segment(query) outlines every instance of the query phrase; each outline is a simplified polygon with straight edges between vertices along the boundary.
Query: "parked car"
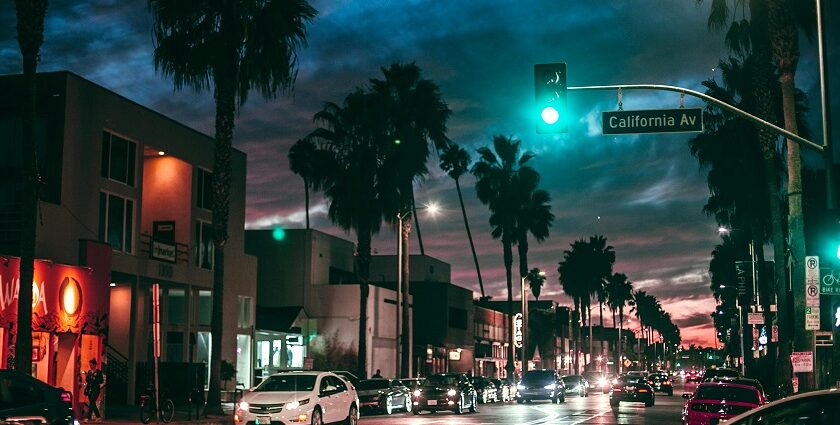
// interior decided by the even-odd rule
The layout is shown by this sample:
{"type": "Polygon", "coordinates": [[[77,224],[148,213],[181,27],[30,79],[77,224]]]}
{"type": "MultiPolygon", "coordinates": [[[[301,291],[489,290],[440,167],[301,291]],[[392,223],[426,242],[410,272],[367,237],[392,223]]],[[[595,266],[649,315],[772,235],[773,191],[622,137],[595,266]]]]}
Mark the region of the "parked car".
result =
{"type": "Polygon", "coordinates": [[[604,393],[608,393],[612,386],[611,383],[612,380],[608,374],[604,372],[591,371],[587,371],[582,374],[587,381],[589,390],[594,391],[600,391],[604,393]]]}
{"type": "Polygon", "coordinates": [[[549,400],[555,403],[565,402],[566,388],[564,382],[556,371],[548,369],[541,370],[533,370],[524,372],[522,379],[516,387],[516,397],[517,403],[529,402],[533,400],[549,400]]]}
{"type": "Polygon", "coordinates": [[[587,380],[583,376],[579,375],[567,375],[562,377],[562,379],[565,385],[567,394],[573,394],[577,395],[581,397],[588,397],[589,387],[587,380]]]}
{"type": "Polygon", "coordinates": [[[359,405],[361,410],[377,410],[389,415],[396,410],[403,410],[407,412],[411,411],[412,402],[410,390],[398,380],[392,379],[369,379],[360,381],[356,388],[360,403],[359,405]]]}
{"type": "Polygon", "coordinates": [[[251,391],[245,393],[237,404],[234,413],[234,423],[240,424],[264,425],[274,423],[285,423],[298,422],[319,424],[338,422],[357,423],[359,416],[359,401],[355,388],[342,378],[331,372],[302,371],[272,374],[251,391]]]}
{"type": "Polygon", "coordinates": [[[727,421],[725,425],[753,425],[776,424],[813,424],[817,425],[830,424],[835,424],[840,414],[840,392],[836,389],[803,393],[769,403],[731,418],[727,421]]]}
{"type": "Polygon", "coordinates": [[[358,385],[361,380],[354,373],[347,371],[340,370],[336,371],[330,371],[337,375],[353,385],[354,387],[358,385]]]}
{"type": "Polygon", "coordinates": [[[685,372],[685,382],[687,383],[696,382],[700,382],[700,381],[702,377],[702,373],[697,370],[693,369],[685,372]]]}
{"type": "Polygon", "coordinates": [[[29,421],[33,421],[37,418],[43,418],[45,423],[52,425],[77,425],[72,404],[72,394],[62,388],[54,387],[25,374],[12,370],[0,370],[0,423],[13,422],[17,419],[30,418],[29,421]]]}
{"type": "Polygon", "coordinates": [[[759,381],[755,379],[745,378],[736,378],[721,376],[709,378],[709,382],[721,382],[737,384],[750,386],[754,387],[759,390],[759,391],[765,399],[767,399],[767,395],[764,390],[763,386],[759,381]]]}
{"type": "Polygon", "coordinates": [[[506,380],[498,379],[495,378],[490,380],[495,384],[497,391],[497,399],[502,402],[507,402],[511,400],[515,397],[514,390],[515,392],[515,387],[511,386],[506,380]]]}
{"type": "Polygon", "coordinates": [[[477,412],[478,397],[475,389],[467,376],[463,374],[450,373],[432,375],[426,378],[418,389],[413,392],[413,402],[412,413],[418,415],[425,410],[433,412],[444,410],[450,410],[461,415],[467,407],[471,413],[477,412]]]}
{"type": "Polygon", "coordinates": [[[760,406],[764,403],[764,397],[755,387],[744,385],[725,383],[700,383],[693,394],[686,393],[682,396],[688,400],[683,407],[683,425],[703,425],[716,424],[742,413],[760,406]]]}
{"type": "Polygon", "coordinates": [[[736,378],[741,377],[740,372],[734,369],[722,368],[709,368],[708,370],[707,368],[698,382],[707,382],[711,381],[711,378],[720,377],[727,377],[736,378]]]}
{"type": "Polygon", "coordinates": [[[417,389],[422,385],[423,379],[421,378],[404,378],[399,381],[404,385],[413,393],[413,391],[417,389]]]}
{"type": "Polygon", "coordinates": [[[674,395],[673,394],[673,387],[672,382],[670,376],[664,373],[655,373],[648,376],[648,382],[653,388],[655,392],[663,392],[670,396],[674,395]]]}
{"type": "Polygon", "coordinates": [[[494,383],[485,377],[475,376],[472,379],[472,383],[476,390],[479,403],[494,403],[499,401],[496,387],[494,383]]]}
{"type": "Polygon", "coordinates": [[[624,375],[617,378],[609,394],[610,407],[619,407],[621,402],[643,402],[647,408],[655,405],[655,396],[653,388],[648,384],[646,379],[642,377],[631,375],[624,375]]]}

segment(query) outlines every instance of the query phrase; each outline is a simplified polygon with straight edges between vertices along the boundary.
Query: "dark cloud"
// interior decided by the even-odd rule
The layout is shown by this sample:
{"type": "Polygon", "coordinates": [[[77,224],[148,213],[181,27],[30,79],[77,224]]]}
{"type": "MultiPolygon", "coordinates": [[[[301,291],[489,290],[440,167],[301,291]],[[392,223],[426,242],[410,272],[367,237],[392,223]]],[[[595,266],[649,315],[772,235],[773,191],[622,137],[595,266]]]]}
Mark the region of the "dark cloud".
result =
{"type": "MultiPolygon", "coordinates": [[[[327,101],[340,102],[351,90],[381,76],[380,67],[395,62],[417,62],[426,77],[438,83],[453,112],[448,136],[471,151],[488,144],[496,133],[520,137],[524,148],[538,154],[532,164],[542,173],[542,185],[551,193],[556,220],[546,243],[531,245],[529,264],[549,272],[544,297],[568,303],[557,280],[557,264],[573,240],[596,234],[605,234],[617,253],[616,271],[627,273],[638,287],[660,297],[689,340],[708,344],[714,332],[701,317],[715,305],[708,289],[707,263],[717,238],[713,221],[700,212],[708,194],[703,175],[685,145],[691,135],[600,136],[600,112],[617,108],[614,92],[575,92],[569,95],[570,114],[574,116],[568,135],[535,135],[529,110],[533,101],[532,63],[567,61],[570,85],[659,83],[701,88],[700,82],[715,75],[712,69],[726,53],[721,35],[707,33],[708,2],[676,1],[544,2],[501,0],[487,2],[311,0],[320,13],[308,32],[309,46],[299,53],[300,68],[294,94],[268,102],[254,94],[238,116],[234,145],[248,154],[247,222],[249,227],[303,226],[303,182],[288,170],[288,147],[313,129],[312,117],[327,101]]],[[[40,70],[68,69],[212,136],[214,130],[212,94],[173,90],[171,81],[154,70],[150,17],[145,2],[51,0],[40,70]]],[[[433,157],[429,175],[417,191],[418,202],[437,201],[446,209],[437,219],[422,218],[421,226],[427,253],[452,264],[453,281],[479,291],[453,181],[439,171],[433,157]]],[[[466,175],[460,182],[488,294],[503,299],[506,285],[500,243],[490,237],[489,211],[476,200],[473,179],[466,175]]],[[[0,73],[19,73],[20,65],[12,7],[0,8],[0,73]]],[[[676,94],[625,91],[625,109],[676,107],[676,94]]],[[[313,226],[341,237],[356,238],[329,223],[322,195],[312,194],[313,226]]],[[[798,81],[815,99],[816,74],[812,48],[805,46],[798,81]]],[[[396,251],[395,234],[385,225],[372,244],[380,254],[396,251]]],[[[412,239],[411,252],[417,252],[417,241],[412,239]]]]}

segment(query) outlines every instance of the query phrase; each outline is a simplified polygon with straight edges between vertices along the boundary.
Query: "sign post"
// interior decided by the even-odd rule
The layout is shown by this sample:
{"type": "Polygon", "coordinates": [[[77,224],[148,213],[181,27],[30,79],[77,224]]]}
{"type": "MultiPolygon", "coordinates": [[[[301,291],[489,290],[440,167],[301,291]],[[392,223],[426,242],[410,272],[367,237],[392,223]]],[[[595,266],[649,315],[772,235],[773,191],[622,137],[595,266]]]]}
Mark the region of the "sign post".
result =
{"type": "Polygon", "coordinates": [[[159,374],[160,342],[160,285],[157,283],[152,283],[152,304],[153,338],[154,376],[155,398],[155,408],[157,413],[158,423],[160,417],[159,394],[159,374]]]}
{"type": "Polygon", "coordinates": [[[628,111],[624,110],[614,111],[607,111],[602,113],[602,134],[607,135],[636,134],[666,133],[703,132],[702,108],[679,108],[677,109],[639,110],[628,111]]]}

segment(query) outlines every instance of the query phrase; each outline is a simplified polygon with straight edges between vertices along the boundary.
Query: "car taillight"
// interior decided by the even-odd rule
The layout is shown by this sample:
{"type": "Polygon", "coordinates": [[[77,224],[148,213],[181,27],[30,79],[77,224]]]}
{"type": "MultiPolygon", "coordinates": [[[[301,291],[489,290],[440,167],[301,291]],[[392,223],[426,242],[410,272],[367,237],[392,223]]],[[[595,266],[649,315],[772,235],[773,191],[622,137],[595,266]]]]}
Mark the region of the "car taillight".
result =
{"type": "Polygon", "coordinates": [[[67,391],[63,391],[60,395],[61,402],[72,403],[72,393],[71,393],[67,391]]]}

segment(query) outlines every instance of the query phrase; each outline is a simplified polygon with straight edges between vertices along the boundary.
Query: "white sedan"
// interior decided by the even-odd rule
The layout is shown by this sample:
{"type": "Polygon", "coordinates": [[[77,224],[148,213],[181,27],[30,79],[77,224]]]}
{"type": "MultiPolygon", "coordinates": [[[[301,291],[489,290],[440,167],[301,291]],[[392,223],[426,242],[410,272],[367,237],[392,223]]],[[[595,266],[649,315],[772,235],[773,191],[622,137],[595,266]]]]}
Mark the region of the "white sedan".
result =
{"type": "Polygon", "coordinates": [[[285,372],[270,376],[252,390],[245,393],[236,407],[234,414],[234,424],[239,425],[257,425],[300,424],[321,425],[335,423],[357,424],[359,417],[358,409],[359,403],[355,388],[340,377],[330,372],[307,372],[285,372]]]}

